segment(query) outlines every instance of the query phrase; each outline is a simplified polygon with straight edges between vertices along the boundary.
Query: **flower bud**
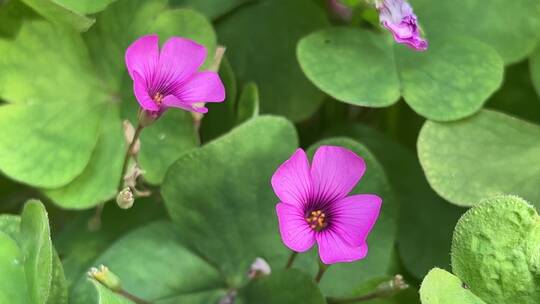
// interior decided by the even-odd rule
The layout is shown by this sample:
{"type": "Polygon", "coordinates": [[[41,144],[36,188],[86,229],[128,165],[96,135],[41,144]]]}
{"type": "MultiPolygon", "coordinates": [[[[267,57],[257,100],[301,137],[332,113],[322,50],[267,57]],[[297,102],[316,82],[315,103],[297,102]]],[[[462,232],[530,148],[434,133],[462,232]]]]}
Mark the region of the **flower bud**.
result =
{"type": "Polygon", "coordinates": [[[128,209],[132,207],[135,199],[132,191],[130,187],[126,187],[126,188],[119,192],[116,198],[117,205],[122,209],[128,209]]]}
{"type": "Polygon", "coordinates": [[[404,280],[402,275],[398,274],[391,279],[393,280],[387,281],[382,283],[377,286],[377,291],[383,294],[387,295],[391,295],[398,291],[403,290],[408,288],[409,286],[404,280]]]}
{"type": "Polygon", "coordinates": [[[158,112],[154,112],[146,110],[140,108],[138,114],[138,120],[139,124],[143,127],[146,127],[150,125],[159,118],[162,113],[158,112]]]}
{"type": "Polygon", "coordinates": [[[251,263],[250,269],[248,273],[248,277],[251,279],[256,278],[263,276],[270,275],[271,273],[271,269],[268,263],[263,259],[259,257],[258,256],[252,264],[251,263]]]}
{"type": "Polygon", "coordinates": [[[100,269],[93,267],[89,270],[88,275],[89,277],[99,282],[103,285],[109,289],[113,291],[121,291],[121,283],[119,277],[112,272],[104,265],[100,265],[99,268],[100,269]]]}

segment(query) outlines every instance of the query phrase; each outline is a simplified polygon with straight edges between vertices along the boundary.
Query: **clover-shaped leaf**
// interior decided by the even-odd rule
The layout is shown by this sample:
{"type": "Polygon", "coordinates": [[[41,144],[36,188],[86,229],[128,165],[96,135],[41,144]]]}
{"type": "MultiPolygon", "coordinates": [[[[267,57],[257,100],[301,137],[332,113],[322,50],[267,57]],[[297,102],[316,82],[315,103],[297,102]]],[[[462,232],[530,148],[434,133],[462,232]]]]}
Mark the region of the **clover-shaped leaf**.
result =
{"type": "Polygon", "coordinates": [[[516,303],[531,304],[540,302],[540,284],[538,280],[540,273],[540,217],[534,208],[525,201],[516,196],[502,196],[485,200],[468,211],[459,221],[455,229],[452,245],[452,271],[469,286],[471,291],[490,304],[516,303]]]}
{"type": "Polygon", "coordinates": [[[401,96],[419,114],[430,119],[446,121],[459,119],[470,115],[479,110],[487,99],[502,84],[503,64],[497,52],[485,44],[470,38],[457,36],[446,39],[438,38],[431,39],[429,51],[420,53],[414,52],[401,45],[396,45],[387,36],[359,29],[341,27],[322,30],[311,34],[301,40],[297,49],[298,59],[303,70],[309,79],[322,90],[338,100],[356,105],[371,107],[384,107],[396,103],[401,96]]]}
{"type": "MultiPolygon", "coordinates": [[[[111,245],[103,254],[94,261],[95,265],[104,264],[120,278],[122,289],[144,300],[161,303],[167,301],[177,303],[210,303],[215,302],[225,293],[223,282],[217,270],[211,265],[191,252],[178,242],[177,236],[178,232],[170,222],[158,221],[132,231],[111,245]]],[[[85,275],[75,283],[70,299],[70,303],[83,304],[95,303],[96,297],[107,298],[111,301],[115,300],[125,300],[96,282],[99,291],[97,296],[85,275]]]]}
{"type": "Polygon", "coordinates": [[[540,127],[498,112],[484,110],[476,115],[464,120],[448,123],[426,122],[420,133],[418,140],[418,155],[425,173],[430,184],[436,192],[452,203],[463,206],[471,206],[483,198],[508,193],[517,194],[533,202],[539,207],[540,195],[538,184],[540,180],[540,145],[538,139],[540,135],[540,127]]]}
{"type": "Polygon", "coordinates": [[[535,0],[518,0],[510,3],[505,0],[492,0],[488,3],[481,0],[459,0],[447,1],[425,0],[411,0],[420,21],[429,37],[450,37],[456,35],[469,35],[494,47],[502,56],[506,64],[518,62],[529,54],[536,45],[540,38],[540,17],[540,4],[535,0]],[[511,22],[511,26],[507,25],[511,22]]]}
{"type": "MultiPolygon", "coordinates": [[[[185,36],[204,44],[212,55],[216,42],[215,34],[210,23],[201,15],[191,10],[170,10],[166,8],[166,0],[138,1],[118,0],[107,9],[96,16],[97,24],[82,37],[71,29],[58,25],[54,25],[38,19],[25,21],[15,39],[0,39],[0,97],[9,103],[0,107],[0,125],[3,129],[0,139],[0,170],[12,179],[39,188],[57,204],[67,208],[89,208],[114,197],[118,183],[125,146],[120,128],[123,117],[134,119],[137,107],[124,65],[124,50],[136,37],[153,31],[165,39],[173,35],[185,36]],[[10,152],[17,146],[17,153],[10,152]],[[41,56],[33,56],[37,50],[41,56]]],[[[148,135],[142,137],[141,161],[151,183],[159,183],[168,167],[178,156],[196,145],[197,141],[193,124],[189,115],[184,113],[174,113],[148,130],[148,135]]]]}
{"type": "Polygon", "coordinates": [[[291,123],[282,118],[262,116],[245,123],[234,129],[230,133],[211,142],[199,149],[195,149],[185,154],[169,169],[162,186],[162,195],[172,219],[182,230],[181,238],[192,248],[218,267],[230,286],[239,288],[247,278],[246,273],[255,257],[261,257],[277,267],[284,265],[287,253],[279,238],[275,210],[276,199],[269,185],[270,178],[279,164],[290,156],[297,146],[296,133],[291,123]]]}

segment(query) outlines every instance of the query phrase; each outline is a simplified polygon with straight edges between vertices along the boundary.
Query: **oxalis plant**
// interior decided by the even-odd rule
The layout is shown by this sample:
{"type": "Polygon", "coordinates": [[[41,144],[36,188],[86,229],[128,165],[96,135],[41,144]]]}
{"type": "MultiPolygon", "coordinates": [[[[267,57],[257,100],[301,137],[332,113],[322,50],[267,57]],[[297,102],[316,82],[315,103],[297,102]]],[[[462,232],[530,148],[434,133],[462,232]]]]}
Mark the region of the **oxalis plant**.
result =
{"type": "Polygon", "coordinates": [[[540,49],[540,2],[536,0],[453,0],[4,0],[0,2],[0,304],[150,304],[366,303],[371,304],[540,304],[540,49]]]}

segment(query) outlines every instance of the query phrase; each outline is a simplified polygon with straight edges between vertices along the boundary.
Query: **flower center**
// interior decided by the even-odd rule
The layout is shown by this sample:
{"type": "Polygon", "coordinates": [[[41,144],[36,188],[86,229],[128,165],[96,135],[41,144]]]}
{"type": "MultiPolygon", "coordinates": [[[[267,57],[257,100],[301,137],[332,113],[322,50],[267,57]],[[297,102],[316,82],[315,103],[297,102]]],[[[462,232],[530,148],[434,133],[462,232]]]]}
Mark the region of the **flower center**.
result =
{"type": "Polygon", "coordinates": [[[319,231],[323,230],[328,224],[326,221],[327,220],[326,215],[325,213],[320,210],[316,210],[318,211],[312,211],[308,217],[306,217],[306,220],[312,229],[319,231]]]}
{"type": "Polygon", "coordinates": [[[157,105],[160,106],[163,100],[164,96],[162,93],[158,92],[156,92],[153,97],[154,98],[152,98],[157,105]]]}

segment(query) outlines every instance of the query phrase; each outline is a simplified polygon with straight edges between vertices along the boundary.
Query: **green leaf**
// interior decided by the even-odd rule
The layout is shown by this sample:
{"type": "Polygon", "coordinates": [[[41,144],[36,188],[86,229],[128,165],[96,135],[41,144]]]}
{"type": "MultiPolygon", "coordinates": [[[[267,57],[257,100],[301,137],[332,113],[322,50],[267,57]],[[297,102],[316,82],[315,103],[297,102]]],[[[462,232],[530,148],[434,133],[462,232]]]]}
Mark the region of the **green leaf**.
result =
{"type": "Polygon", "coordinates": [[[470,115],[479,110],[487,99],[502,84],[503,64],[497,53],[488,46],[478,41],[463,37],[453,37],[449,39],[432,39],[428,52],[415,52],[395,43],[388,37],[363,30],[350,28],[331,28],[316,32],[302,39],[298,45],[297,53],[300,64],[307,76],[316,86],[336,99],[351,104],[372,107],[384,107],[394,103],[402,96],[411,107],[422,116],[436,120],[456,120],[470,115]]]}
{"type": "Polygon", "coordinates": [[[540,95],[540,46],[532,55],[530,61],[530,65],[532,80],[537,93],[540,95]]]}
{"type": "Polygon", "coordinates": [[[83,172],[67,185],[61,188],[53,189],[44,189],[44,193],[56,203],[64,208],[79,209],[91,207],[115,197],[117,193],[117,183],[120,179],[122,163],[125,149],[122,127],[119,118],[119,112],[117,106],[108,106],[104,116],[104,120],[101,127],[99,140],[93,152],[90,160],[83,172]]]}
{"type": "MultiPolygon", "coordinates": [[[[145,300],[159,303],[166,298],[170,300],[189,296],[206,291],[217,291],[224,288],[223,279],[215,268],[188,250],[178,242],[177,236],[178,232],[171,223],[162,221],[147,225],[131,232],[116,242],[109,248],[95,261],[95,265],[105,265],[120,278],[123,289],[145,300]]],[[[85,275],[79,279],[69,303],[92,303],[93,294],[87,279],[85,275]]],[[[179,301],[175,303],[186,303],[179,301]]]]}
{"type": "Polygon", "coordinates": [[[462,214],[463,210],[441,199],[430,187],[424,175],[416,155],[410,150],[375,129],[359,124],[345,125],[333,131],[332,134],[345,134],[366,145],[382,164],[399,201],[398,250],[404,267],[419,279],[423,278],[432,267],[436,266],[450,269],[450,259],[449,254],[452,235],[456,222],[462,214]]]}
{"type": "Polygon", "coordinates": [[[33,303],[45,303],[49,295],[49,291],[51,286],[53,266],[52,264],[53,256],[53,250],[50,237],[49,224],[47,214],[45,208],[39,201],[31,200],[25,206],[21,218],[21,225],[20,238],[21,248],[24,255],[24,264],[30,297],[33,303]]]}
{"type": "Polygon", "coordinates": [[[252,0],[171,0],[170,3],[173,6],[188,7],[196,10],[202,13],[209,18],[213,20],[217,19],[231,12],[236,9],[242,5],[254,1],[252,0]]]}
{"type": "Polygon", "coordinates": [[[236,124],[240,124],[246,121],[259,115],[259,93],[257,85],[254,83],[247,83],[243,88],[243,89],[236,106],[237,112],[236,124]]]}
{"type": "Polygon", "coordinates": [[[0,154],[4,156],[0,158],[0,167],[5,174],[15,180],[39,187],[57,187],[67,184],[82,172],[89,161],[98,137],[99,128],[100,108],[80,105],[72,108],[60,103],[38,103],[29,105],[18,104],[4,105],[0,107],[0,126],[3,130],[0,134],[0,154]],[[17,153],[13,153],[13,147],[17,147],[17,153]]]}
{"type": "Polygon", "coordinates": [[[537,95],[531,79],[531,75],[528,62],[523,62],[518,64],[507,67],[505,73],[505,80],[502,88],[491,97],[487,105],[490,109],[494,109],[508,114],[515,115],[520,118],[536,123],[540,123],[540,95],[537,95]]]}
{"type": "Polygon", "coordinates": [[[381,107],[388,106],[396,102],[400,97],[400,82],[396,69],[393,51],[389,40],[380,35],[364,30],[340,27],[322,30],[311,34],[300,40],[297,49],[298,60],[306,76],[320,89],[336,99],[353,104],[372,107],[381,107]]]}
{"type": "Polygon", "coordinates": [[[521,198],[514,196],[501,196],[485,200],[471,209],[459,220],[455,230],[452,245],[452,264],[453,272],[469,285],[472,291],[490,304],[497,304],[516,303],[531,304],[540,302],[540,250],[540,217],[534,208],[521,198]]]}
{"type": "Polygon", "coordinates": [[[4,233],[13,239],[16,240],[18,239],[20,231],[20,217],[15,215],[5,214],[1,214],[0,217],[0,231],[4,233]]]}
{"type": "Polygon", "coordinates": [[[161,184],[168,168],[184,153],[197,146],[198,142],[192,116],[187,112],[172,109],[166,113],[157,121],[144,129],[141,135],[141,150],[139,156],[139,162],[142,168],[145,170],[144,179],[152,184],[161,184]]]}
{"type": "Polygon", "coordinates": [[[295,49],[297,42],[301,37],[314,30],[328,24],[323,11],[313,1],[307,0],[289,1],[285,0],[261,1],[247,6],[227,16],[219,22],[217,29],[220,39],[228,49],[228,56],[241,84],[252,80],[260,86],[261,112],[284,115],[296,122],[310,117],[317,109],[322,102],[323,96],[305,77],[302,73],[295,58],[295,49]],[[276,42],[279,36],[279,45],[276,42]]]}
{"type": "Polygon", "coordinates": [[[23,254],[15,241],[7,235],[0,231],[0,269],[2,269],[0,281],[0,303],[21,304],[25,304],[32,303],[27,288],[23,259],[24,260],[23,254]]]}
{"type": "Polygon", "coordinates": [[[94,280],[90,280],[94,286],[98,294],[98,303],[101,304],[132,304],[135,303],[131,301],[116,293],[115,293],[104,286],[98,282],[94,280]]]}
{"type": "Polygon", "coordinates": [[[30,19],[36,17],[34,12],[29,8],[21,2],[13,0],[9,1],[0,1],[0,20],[3,20],[0,24],[0,37],[4,36],[12,38],[17,34],[19,30],[24,19],[30,19]]]}
{"type": "Polygon", "coordinates": [[[20,0],[44,17],[54,23],[61,25],[67,25],[80,32],[84,32],[90,28],[94,22],[94,19],[86,17],[83,12],[77,11],[58,0],[20,0]]]}
{"type": "Polygon", "coordinates": [[[30,185],[49,188],[64,186],[81,173],[88,163],[98,138],[102,107],[107,97],[101,91],[91,67],[82,41],[76,33],[61,29],[43,21],[36,20],[25,22],[16,40],[0,40],[0,52],[4,53],[0,58],[0,96],[12,104],[0,106],[0,125],[4,131],[0,136],[0,151],[5,157],[0,158],[0,169],[11,178],[30,185]],[[40,56],[35,56],[36,49],[40,51],[40,56]],[[12,153],[13,147],[17,147],[17,153],[12,153]],[[30,78],[32,85],[28,85],[30,78]]]}
{"type": "Polygon", "coordinates": [[[71,291],[74,284],[94,265],[97,258],[118,239],[132,230],[155,220],[165,218],[166,214],[163,206],[154,199],[150,198],[138,198],[133,207],[127,210],[123,210],[117,207],[116,204],[106,204],[104,208],[101,220],[102,226],[99,231],[90,231],[88,228],[88,223],[95,213],[94,209],[82,212],[65,224],[64,228],[60,232],[55,235],[54,243],[59,253],[62,257],[62,261],[65,271],[66,279],[71,291]],[[121,217],[121,221],[117,220],[121,217]]]}
{"type": "Polygon", "coordinates": [[[256,257],[262,257],[274,267],[283,267],[288,251],[280,240],[275,212],[276,199],[269,184],[270,179],[275,169],[292,154],[297,146],[296,133],[291,123],[282,118],[264,116],[250,120],[223,136],[198,149],[193,150],[183,155],[169,170],[162,185],[162,196],[172,219],[181,229],[181,238],[192,248],[217,267],[226,279],[228,286],[239,287],[247,278],[246,273],[256,257]]]}
{"type": "MultiPolygon", "coordinates": [[[[67,304],[67,290],[63,267],[57,253],[53,249],[52,254],[52,269],[50,275],[50,287],[46,303],[42,298],[39,302],[32,302],[35,303],[60,304],[67,304]]],[[[22,249],[33,250],[35,244],[31,244],[32,240],[28,239],[28,235],[32,233],[33,227],[26,227],[26,238],[21,233],[21,217],[12,215],[0,215],[0,232],[4,233],[17,242],[22,249]]],[[[42,206],[39,202],[30,200],[28,203],[38,207],[27,207],[35,210],[27,212],[26,226],[30,226],[32,223],[39,224],[34,222],[41,222],[44,216],[42,206]],[[35,209],[42,209],[36,214],[35,209]],[[37,220],[33,222],[33,218],[37,216],[37,220]]],[[[24,286],[19,287],[29,296],[28,289],[29,281],[29,276],[25,274],[24,286]]],[[[28,261],[23,261],[26,256],[32,255],[32,252],[22,252],[21,265],[25,266],[25,270],[28,271],[27,264],[28,261]]],[[[50,246],[50,240],[47,246],[47,242],[43,243],[39,249],[50,246]]],[[[35,236],[29,237],[39,237],[38,232],[34,232],[35,236]]],[[[0,301],[2,298],[2,292],[0,286],[0,301]]],[[[32,263],[28,267],[33,268],[36,266],[32,263]]],[[[40,238],[46,239],[42,232],[40,238]]],[[[48,230],[48,221],[46,224],[48,230]]],[[[44,261],[46,265],[48,261],[44,261]]],[[[43,269],[39,268],[40,272],[43,269]]]]}
{"type": "Polygon", "coordinates": [[[13,103],[62,103],[74,107],[82,103],[101,102],[104,98],[99,80],[95,76],[85,45],[79,34],[71,30],[55,26],[42,20],[31,20],[24,22],[15,40],[7,39],[0,39],[0,90],[0,96],[7,101],[13,103]],[[40,56],[35,56],[38,51],[40,56]]]}
{"type": "Polygon", "coordinates": [[[506,64],[514,63],[519,61],[531,53],[540,37],[540,17],[540,3],[535,0],[522,0],[511,2],[504,0],[491,0],[488,6],[484,0],[464,0],[446,1],[424,0],[411,0],[412,4],[417,14],[418,18],[429,38],[440,37],[444,39],[457,35],[467,35],[472,36],[494,47],[503,57],[506,64]]]}
{"type": "Polygon", "coordinates": [[[539,208],[540,192],[538,185],[540,181],[540,170],[534,165],[540,161],[540,145],[538,141],[540,137],[540,127],[536,125],[496,112],[485,110],[476,115],[461,121],[449,123],[426,122],[420,133],[418,140],[418,152],[419,158],[430,185],[440,195],[452,203],[462,206],[472,206],[482,198],[507,193],[519,195],[536,203],[539,208]]]}
{"type": "Polygon", "coordinates": [[[422,304],[453,304],[457,303],[464,304],[487,304],[472,293],[464,284],[460,279],[448,272],[442,269],[434,268],[427,274],[422,283],[420,290],[420,295],[422,304]]]}
{"type": "Polygon", "coordinates": [[[270,276],[265,276],[252,281],[244,288],[239,291],[238,298],[240,304],[247,304],[251,303],[264,304],[282,303],[285,304],[302,303],[319,304],[325,304],[326,300],[314,281],[310,276],[297,270],[292,269],[288,270],[281,270],[273,272],[270,276]]]}
{"type": "MultiPolygon", "coordinates": [[[[321,288],[326,296],[338,297],[351,295],[352,291],[367,281],[376,277],[387,274],[392,262],[392,257],[397,229],[397,201],[391,189],[384,170],[372,153],[363,145],[348,138],[331,138],[316,143],[308,149],[308,155],[313,155],[317,148],[322,145],[328,145],[341,146],[349,149],[366,160],[367,171],[356,187],[352,190],[350,194],[367,193],[377,194],[383,199],[383,203],[380,215],[367,241],[369,248],[367,258],[353,263],[344,263],[332,265],[325,274],[320,283],[321,288]]],[[[314,273],[314,267],[318,262],[317,248],[313,248],[310,255],[299,257],[299,265],[314,273]]]]}

